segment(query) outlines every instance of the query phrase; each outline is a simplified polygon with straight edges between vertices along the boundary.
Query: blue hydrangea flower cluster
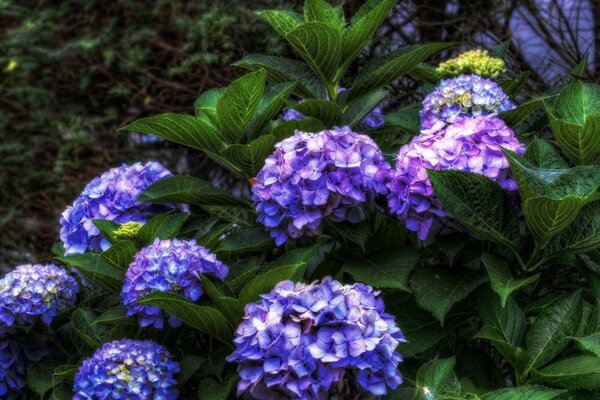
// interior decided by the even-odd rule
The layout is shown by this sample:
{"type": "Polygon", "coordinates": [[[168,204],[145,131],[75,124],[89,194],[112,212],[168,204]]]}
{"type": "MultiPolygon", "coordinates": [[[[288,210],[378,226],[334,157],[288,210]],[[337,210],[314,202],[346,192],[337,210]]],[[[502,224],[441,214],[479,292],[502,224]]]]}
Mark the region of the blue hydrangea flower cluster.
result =
{"type": "MultiPolygon", "coordinates": [[[[385,123],[382,112],[381,107],[376,107],[372,112],[365,117],[363,119],[361,122],[363,126],[369,129],[373,129],[381,126],[385,123]]],[[[283,117],[283,121],[297,120],[301,120],[306,118],[303,114],[292,108],[289,108],[284,112],[283,117]]],[[[341,87],[338,89],[338,93],[344,92],[348,89],[341,87]]],[[[304,100],[300,100],[298,103],[304,102],[304,100]]]]}
{"type": "Polygon", "coordinates": [[[420,135],[414,137],[411,142],[401,148],[397,160],[395,169],[390,176],[388,201],[391,212],[397,214],[400,219],[405,221],[408,229],[416,232],[420,240],[426,240],[433,226],[435,231],[441,231],[444,226],[451,222],[449,216],[435,196],[427,173],[427,169],[442,170],[461,170],[481,174],[497,182],[509,195],[516,196],[518,192],[516,182],[510,173],[509,164],[500,148],[505,148],[522,155],[525,148],[501,119],[492,114],[487,116],[465,116],[455,119],[451,125],[422,131],[420,135]]]}
{"type": "Polygon", "coordinates": [[[28,264],[17,267],[0,280],[0,334],[12,332],[16,326],[27,327],[34,325],[40,319],[44,324],[49,325],[56,314],[60,312],[74,307],[78,290],[77,281],[64,269],[52,264],[44,265],[38,264],[34,265],[28,264]]]}
{"type": "Polygon", "coordinates": [[[460,75],[456,78],[443,80],[434,90],[425,97],[421,114],[421,129],[441,129],[446,124],[451,124],[459,117],[469,115],[475,116],[492,114],[509,110],[515,108],[515,106],[497,83],[492,80],[474,74],[460,75]]]}
{"type": "Polygon", "coordinates": [[[282,245],[289,238],[319,235],[323,220],[329,218],[334,222],[348,221],[354,224],[365,219],[365,207],[373,206],[376,195],[387,195],[386,183],[391,166],[384,160],[383,154],[373,140],[367,136],[352,132],[350,128],[346,127],[314,133],[296,132],[293,136],[275,145],[275,152],[266,159],[264,167],[253,181],[252,198],[259,214],[258,221],[268,228],[277,245],[282,245]]]}
{"type": "Polygon", "coordinates": [[[385,395],[388,388],[397,388],[403,381],[397,366],[402,360],[401,355],[395,351],[399,343],[405,340],[393,317],[384,312],[384,304],[377,291],[363,284],[344,285],[330,278],[325,278],[319,283],[305,284],[288,281],[281,282],[268,294],[262,296],[262,300],[246,305],[244,321],[237,327],[235,340],[236,350],[228,357],[228,361],[240,363],[238,369],[241,380],[238,386],[238,395],[245,394],[257,399],[283,399],[296,398],[307,399],[366,398],[371,395],[385,395]]]}
{"type": "Polygon", "coordinates": [[[153,292],[169,292],[179,294],[193,301],[197,301],[203,293],[202,283],[200,274],[210,275],[222,280],[228,275],[229,268],[217,259],[215,254],[197,244],[194,240],[188,241],[174,239],[170,240],[164,240],[156,239],[153,244],[140,250],[126,272],[125,279],[121,294],[129,316],[137,315],[142,327],[152,325],[157,328],[163,328],[165,315],[171,327],[178,327],[182,322],[171,315],[166,315],[159,307],[135,304],[140,298],[153,292]]]}
{"type": "Polygon", "coordinates": [[[175,209],[174,205],[155,204],[138,202],[137,199],[144,189],[163,178],[173,175],[158,162],[149,162],[145,164],[137,163],[130,166],[124,164],[120,167],[110,169],[88,183],[84,190],[71,206],[64,211],[60,219],[60,238],[63,243],[66,255],[79,254],[94,250],[106,251],[111,244],[103,237],[93,221],[97,219],[109,220],[121,224],[133,221],[143,223],[153,216],[175,209]]]}
{"type": "Polygon", "coordinates": [[[176,399],[179,394],[174,376],[180,371],[179,365],[173,358],[166,348],[152,341],[143,341],[124,339],[104,344],[92,357],[84,361],[75,376],[73,389],[74,395],[73,400],[110,400],[114,399],[127,400],[146,400],[150,399],[171,400],[176,399]]]}
{"type": "Polygon", "coordinates": [[[4,400],[15,400],[19,397],[26,384],[25,378],[28,370],[34,363],[38,362],[48,354],[44,341],[39,336],[26,336],[22,335],[16,336],[5,335],[0,338],[0,398],[4,400]]]}

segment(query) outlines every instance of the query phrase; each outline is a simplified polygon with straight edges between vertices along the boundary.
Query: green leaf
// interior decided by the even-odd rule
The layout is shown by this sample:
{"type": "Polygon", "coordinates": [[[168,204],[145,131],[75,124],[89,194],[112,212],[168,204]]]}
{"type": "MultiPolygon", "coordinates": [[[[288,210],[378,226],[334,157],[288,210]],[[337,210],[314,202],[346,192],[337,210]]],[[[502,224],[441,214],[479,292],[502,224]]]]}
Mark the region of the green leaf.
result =
{"type": "Polygon", "coordinates": [[[331,5],[325,0],[306,0],[304,4],[304,18],[305,22],[321,22],[326,24],[339,30],[343,29],[345,22],[331,5]]]}
{"type": "Polygon", "coordinates": [[[527,325],[525,315],[518,305],[512,298],[508,298],[504,307],[498,297],[490,294],[481,297],[478,302],[478,309],[483,323],[483,327],[473,338],[488,340],[518,372],[524,367],[527,361],[527,355],[521,346],[524,339],[527,325]]]}
{"type": "Polygon", "coordinates": [[[416,378],[416,384],[415,400],[428,400],[442,398],[448,396],[458,396],[460,392],[460,386],[454,375],[453,371],[456,361],[454,357],[450,358],[433,360],[428,362],[419,368],[416,378]]]}
{"type": "Polygon", "coordinates": [[[577,165],[585,165],[596,164],[600,157],[600,115],[586,117],[583,127],[573,123],[558,119],[551,119],[550,125],[557,143],[567,156],[577,165]]]}
{"type": "Polygon", "coordinates": [[[588,355],[576,355],[553,363],[540,370],[533,373],[535,382],[538,382],[568,389],[584,389],[591,390],[600,389],[600,357],[588,355]]]}
{"type": "Polygon", "coordinates": [[[559,94],[555,106],[556,111],[566,122],[578,125],[583,126],[587,118],[592,115],[600,116],[600,86],[596,84],[592,84],[581,82],[575,82],[564,87],[559,94]]]}
{"type": "Polygon", "coordinates": [[[107,339],[107,332],[106,327],[101,326],[94,323],[96,317],[91,309],[78,308],[72,313],[71,322],[74,330],[90,347],[95,349],[100,347],[107,339]]]}
{"type": "Polygon", "coordinates": [[[545,100],[550,97],[539,97],[530,100],[524,103],[519,105],[515,108],[507,111],[501,112],[498,115],[508,126],[513,127],[526,120],[539,106],[543,105],[545,100]]]}
{"type": "Polygon", "coordinates": [[[325,127],[322,122],[316,119],[312,118],[306,118],[302,120],[293,120],[287,121],[280,123],[272,130],[272,134],[280,141],[292,136],[293,136],[296,130],[299,130],[303,132],[319,132],[325,129],[325,127]]]}
{"type": "Polygon", "coordinates": [[[227,192],[217,188],[210,183],[201,179],[190,176],[174,176],[159,180],[144,190],[138,198],[138,201],[157,203],[174,203],[196,205],[200,206],[207,205],[224,205],[244,207],[250,206],[247,202],[231,195],[227,192]]]}
{"type": "Polygon", "coordinates": [[[230,84],[224,91],[217,104],[217,111],[221,133],[225,139],[234,144],[239,142],[243,135],[247,125],[257,110],[264,93],[267,76],[266,70],[262,69],[257,71],[248,73],[230,84]]]}
{"type": "Polygon", "coordinates": [[[115,243],[117,240],[115,233],[117,229],[118,229],[120,225],[112,221],[108,220],[103,220],[99,219],[97,220],[93,220],[94,225],[99,229],[103,237],[107,239],[111,243],[115,243]]]}
{"type": "Polygon", "coordinates": [[[267,234],[262,226],[259,227],[256,227],[238,230],[225,237],[217,250],[218,254],[224,252],[237,254],[241,253],[258,252],[274,247],[273,239],[267,234]]]}
{"type": "Polygon", "coordinates": [[[599,357],[600,357],[600,332],[597,332],[589,336],[583,337],[573,337],[572,339],[577,343],[579,348],[583,350],[588,351],[599,357]]]}
{"type": "Polygon", "coordinates": [[[425,267],[416,271],[413,275],[410,281],[410,285],[414,292],[417,303],[423,308],[431,312],[443,323],[445,315],[449,312],[453,305],[464,299],[480,285],[487,281],[487,277],[481,273],[463,269],[434,267],[425,267]]]}
{"type": "Polygon", "coordinates": [[[412,107],[407,107],[386,115],[385,114],[384,119],[387,123],[398,126],[410,133],[416,135],[420,133],[420,122],[419,109],[412,107]]]}
{"type": "Polygon", "coordinates": [[[564,393],[565,393],[565,390],[553,389],[537,385],[527,385],[514,388],[509,388],[501,389],[485,394],[480,400],[551,400],[564,393]]]}
{"type": "Polygon", "coordinates": [[[565,169],[569,167],[561,157],[557,150],[548,142],[544,140],[535,138],[528,146],[522,158],[533,168],[542,169],[565,169]]]}
{"type": "Polygon", "coordinates": [[[409,275],[419,260],[418,254],[415,250],[407,248],[399,248],[399,249],[378,253],[361,260],[357,259],[353,259],[347,262],[344,266],[344,271],[348,272],[356,280],[378,288],[392,288],[410,291],[407,280],[409,275]]]}
{"type": "Polygon", "coordinates": [[[223,314],[215,308],[197,305],[188,299],[173,293],[165,292],[154,292],[138,300],[137,304],[156,306],[167,312],[192,327],[219,340],[229,346],[231,346],[230,340],[232,336],[232,330],[223,314]]]}
{"type": "Polygon", "coordinates": [[[122,131],[130,131],[156,135],[164,139],[196,149],[212,153],[217,153],[225,147],[225,144],[221,138],[217,129],[211,124],[202,119],[196,118],[192,116],[168,113],[158,115],[137,120],[119,129],[122,131]]]}
{"type": "Polygon", "coordinates": [[[423,83],[433,85],[437,85],[441,79],[445,78],[435,67],[430,65],[421,63],[411,70],[409,74],[412,78],[423,83]]]}
{"type": "Polygon", "coordinates": [[[62,262],[74,268],[93,285],[97,285],[115,293],[120,293],[124,279],[124,272],[110,265],[103,260],[100,255],[92,253],[87,253],[61,257],[57,258],[62,262]]]}
{"type": "Polygon", "coordinates": [[[102,260],[111,265],[117,268],[122,271],[126,271],[133,260],[136,253],[137,253],[137,249],[132,241],[127,240],[123,241],[119,241],[101,255],[102,260]]]}
{"type": "Polygon", "coordinates": [[[127,309],[122,305],[118,305],[108,309],[98,316],[92,323],[93,325],[97,324],[112,325],[110,326],[119,325],[137,325],[136,320],[132,318],[127,316],[127,309]]]}
{"type": "Polygon", "coordinates": [[[509,267],[501,260],[489,254],[483,254],[481,259],[489,275],[492,288],[500,297],[502,302],[502,307],[504,307],[511,293],[538,280],[541,274],[537,274],[526,278],[518,279],[513,277],[509,267]]]}
{"type": "Polygon", "coordinates": [[[516,249],[520,240],[519,233],[519,223],[514,211],[514,207],[507,200],[504,193],[498,184],[481,175],[462,171],[444,170],[428,170],[429,177],[436,196],[440,201],[445,209],[457,220],[472,232],[484,238],[505,246],[516,249]]]}
{"type": "Polygon", "coordinates": [[[255,116],[248,126],[247,131],[248,140],[250,141],[258,137],[263,130],[277,115],[285,105],[285,102],[298,85],[298,82],[288,82],[266,88],[268,90],[262,98],[255,116]]]}
{"type": "Polygon", "coordinates": [[[232,163],[237,165],[242,174],[248,179],[256,176],[264,164],[264,160],[274,151],[274,145],[278,140],[274,135],[270,134],[261,136],[248,144],[238,144],[230,146],[220,154],[232,163]]]}
{"type": "Polygon", "coordinates": [[[153,242],[156,238],[163,239],[172,239],[178,234],[183,224],[189,216],[189,214],[162,214],[152,218],[142,226],[138,232],[137,237],[141,244],[144,246],[148,245],[153,242]]]}
{"type": "Polygon", "coordinates": [[[422,311],[412,299],[407,299],[397,303],[387,304],[386,311],[392,314],[396,317],[396,323],[402,327],[402,331],[407,341],[399,344],[398,351],[405,357],[410,357],[423,352],[429,349],[450,334],[456,326],[457,322],[461,322],[462,318],[457,319],[450,316],[444,326],[441,326],[439,321],[430,314],[422,311]]]}
{"type": "Polygon", "coordinates": [[[526,71],[521,73],[513,80],[506,80],[500,83],[501,86],[505,93],[510,97],[514,97],[521,92],[523,88],[529,80],[531,73],[530,71],[526,71]]]}
{"type": "Polygon", "coordinates": [[[224,316],[228,319],[232,326],[237,326],[241,323],[243,315],[243,305],[236,299],[225,295],[219,291],[210,278],[203,276],[202,279],[202,284],[206,295],[211,299],[218,310],[222,312],[224,316]]]}
{"type": "Polygon", "coordinates": [[[233,389],[235,385],[236,380],[234,379],[220,383],[213,378],[206,378],[201,381],[198,388],[198,400],[226,400],[229,394],[233,389]]]}
{"type": "Polygon", "coordinates": [[[343,48],[342,59],[346,67],[354,60],[371,40],[375,33],[398,2],[398,0],[369,0],[359,9],[352,19],[349,27],[346,31],[343,38],[343,48]]]}
{"type": "Polygon", "coordinates": [[[256,215],[252,209],[246,209],[237,207],[225,206],[203,206],[202,208],[208,213],[221,219],[238,225],[248,227],[253,226],[256,219],[256,215]]]}
{"type": "Polygon", "coordinates": [[[269,293],[279,282],[287,280],[297,280],[301,278],[307,263],[304,261],[296,264],[273,268],[261,274],[251,281],[243,288],[241,290],[238,296],[240,303],[244,305],[258,300],[262,294],[269,293]]]}
{"type": "Polygon", "coordinates": [[[332,229],[340,235],[342,240],[340,241],[348,241],[353,243],[357,245],[365,252],[365,247],[370,235],[370,231],[368,223],[359,223],[355,224],[347,222],[342,222],[340,223],[335,223],[331,224],[332,229]]]}
{"type": "Polygon", "coordinates": [[[291,45],[321,79],[324,82],[332,82],[335,73],[340,61],[342,52],[342,38],[339,30],[321,22],[309,22],[299,26],[295,29],[284,36],[291,45]]]}
{"type": "Polygon", "coordinates": [[[342,112],[340,107],[336,103],[324,100],[316,99],[310,99],[291,107],[294,109],[304,115],[322,121],[325,126],[330,127],[340,123],[342,116],[342,112]]]}
{"type": "Polygon", "coordinates": [[[363,119],[377,107],[387,96],[388,92],[384,90],[380,90],[374,92],[355,101],[347,109],[344,113],[341,119],[341,125],[354,127],[361,123],[363,119]]]}
{"type": "Polygon", "coordinates": [[[441,43],[431,43],[431,44],[411,46],[399,49],[384,56],[379,57],[370,62],[361,70],[354,83],[348,91],[347,96],[347,103],[350,104],[354,100],[385,86],[404,75],[408,73],[419,64],[437,52],[451,46],[451,44],[441,43]]]}
{"type": "Polygon", "coordinates": [[[262,55],[248,55],[232,65],[252,71],[257,71],[264,68],[268,74],[268,80],[273,83],[278,84],[292,82],[297,82],[299,85],[296,91],[298,95],[304,98],[317,98],[322,97],[324,93],[324,89],[321,83],[315,75],[308,69],[304,63],[290,59],[281,57],[262,55]]]}
{"type": "Polygon", "coordinates": [[[62,378],[53,376],[53,372],[60,364],[54,361],[45,360],[39,363],[38,363],[27,369],[26,383],[29,389],[41,397],[51,389],[62,382],[62,378]]]}
{"type": "Polygon", "coordinates": [[[219,98],[223,95],[224,88],[214,88],[216,89],[211,89],[204,92],[198,97],[194,104],[194,108],[197,118],[203,119],[205,118],[209,120],[214,125],[218,125],[217,105],[219,98]]]}
{"type": "Polygon", "coordinates": [[[200,368],[200,367],[208,361],[208,359],[199,357],[194,355],[188,355],[183,358],[180,363],[181,365],[181,371],[177,379],[179,387],[185,387],[186,382],[190,380],[196,373],[200,368]]]}
{"type": "Polygon", "coordinates": [[[556,356],[567,346],[569,341],[568,337],[574,335],[577,331],[582,315],[582,309],[581,290],[556,301],[549,306],[543,309],[542,313],[536,318],[527,333],[526,340],[526,347],[527,353],[532,357],[529,364],[531,368],[536,369],[551,360],[556,356]]]}
{"type": "Polygon", "coordinates": [[[583,207],[577,216],[569,226],[557,234],[548,244],[545,249],[546,257],[553,257],[561,255],[572,254],[585,253],[600,247],[600,201],[595,201],[583,207]]]}
{"type": "Polygon", "coordinates": [[[273,27],[278,33],[280,35],[284,37],[302,24],[303,21],[301,16],[295,13],[290,11],[274,10],[266,10],[258,13],[259,16],[273,27]]]}

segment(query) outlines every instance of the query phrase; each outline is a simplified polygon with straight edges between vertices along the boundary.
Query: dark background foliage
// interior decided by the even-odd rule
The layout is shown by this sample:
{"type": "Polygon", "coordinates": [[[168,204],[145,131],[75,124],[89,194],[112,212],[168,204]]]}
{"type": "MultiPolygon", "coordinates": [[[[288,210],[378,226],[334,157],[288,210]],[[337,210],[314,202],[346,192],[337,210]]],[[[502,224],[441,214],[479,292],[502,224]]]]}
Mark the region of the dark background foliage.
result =
{"type": "MultiPolygon", "coordinates": [[[[91,178],[108,168],[125,161],[159,159],[174,171],[191,173],[209,178],[220,185],[231,185],[227,176],[213,176],[210,163],[199,156],[165,143],[139,143],[141,138],[116,132],[116,128],[143,115],[151,115],[166,111],[189,113],[197,96],[207,89],[225,85],[241,72],[228,64],[250,53],[282,54],[286,49],[272,31],[252,13],[263,8],[299,7],[301,1],[254,0],[250,1],[122,0],[108,2],[99,0],[36,1],[30,0],[0,0],[0,270],[19,263],[44,260],[56,239],[59,214],[91,178]]],[[[384,51],[407,44],[436,41],[452,41],[462,43],[455,51],[475,47],[492,48],[500,43],[509,56],[509,74],[513,76],[523,70],[533,70],[527,87],[540,92],[565,79],[572,68],[589,52],[588,78],[597,81],[600,77],[597,55],[600,50],[600,31],[593,24],[600,19],[600,2],[593,0],[475,0],[423,0],[401,2],[362,57],[363,61],[384,51]]],[[[420,99],[415,82],[406,80],[395,84],[390,108],[420,99]]],[[[350,15],[363,3],[358,0],[347,0],[344,5],[350,15]]]]}

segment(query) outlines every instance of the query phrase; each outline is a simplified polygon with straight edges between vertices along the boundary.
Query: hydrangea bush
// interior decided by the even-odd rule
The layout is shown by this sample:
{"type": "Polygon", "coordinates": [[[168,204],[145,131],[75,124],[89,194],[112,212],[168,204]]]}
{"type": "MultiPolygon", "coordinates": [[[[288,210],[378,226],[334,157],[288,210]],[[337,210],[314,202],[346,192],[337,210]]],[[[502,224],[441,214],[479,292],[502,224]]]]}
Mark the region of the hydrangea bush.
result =
{"type": "MultiPolygon", "coordinates": [[[[92,181],[61,219],[61,242],[53,250],[56,265],[20,266],[0,281],[0,397],[5,398],[80,399],[267,399],[568,400],[598,398],[600,391],[600,200],[600,86],[585,80],[586,63],[578,64],[567,84],[529,99],[523,94],[528,72],[490,73],[470,53],[458,58],[449,79],[441,80],[450,63],[436,68],[431,59],[446,60],[454,55],[450,44],[432,43],[401,48],[356,68],[352,64],[398,1],[368,0],[351,19],[324,0],[306,0],[303,12],[268,10],[259,14],[298,54],[297,60],[252,54],[234,64],[249,71],[227,87],[203,92],[194,105],[194,115],[161,114],[135,121],[121,130],[151,134],[201,152],[249,186],[233,195],[193,176],[174,176],[156,162],[114,168],[92,181]],[[422,104],[405,104],[389,98],[386,88],[398,79],[414,79],[423,97],[422,104]],[[294,118],[280,116],[291,109],[298,113],[294,118]]],[[[502,45],[488,54],[501,54],[502,45]]]]}

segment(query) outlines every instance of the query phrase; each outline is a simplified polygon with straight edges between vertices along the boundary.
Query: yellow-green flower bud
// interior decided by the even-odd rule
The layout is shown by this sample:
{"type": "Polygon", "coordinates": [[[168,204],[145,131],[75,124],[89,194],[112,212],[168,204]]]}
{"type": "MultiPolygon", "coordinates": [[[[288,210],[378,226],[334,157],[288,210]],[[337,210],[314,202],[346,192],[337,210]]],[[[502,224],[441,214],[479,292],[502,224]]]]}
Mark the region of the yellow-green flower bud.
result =
{"type": "Polygon", "coordinates": [[[19,62],[17,60],[13,59],[12,58],[2,72],[7,73],[9,73],[15,70],[19,66],[19,62]]]}
{"type": "Polygon", "coordinates": [[[440,64],[437,70],[446,77],[454,77],[463,74],[474,74],[488,78],[494,78],[506,71],[504,61],[501,59],[490,56],[487,50],[482,50],[478,49],[465,52],[457,57],[448,60],[440,64]]]}
{"type": "Polygon", "coordinates": [[[136,236],[143,224],[138,222],[128,222],[119,226],[115,233],[117,240],[128,240],[132,239],[136,236]]]}

